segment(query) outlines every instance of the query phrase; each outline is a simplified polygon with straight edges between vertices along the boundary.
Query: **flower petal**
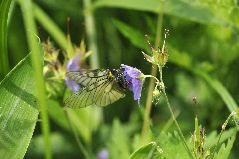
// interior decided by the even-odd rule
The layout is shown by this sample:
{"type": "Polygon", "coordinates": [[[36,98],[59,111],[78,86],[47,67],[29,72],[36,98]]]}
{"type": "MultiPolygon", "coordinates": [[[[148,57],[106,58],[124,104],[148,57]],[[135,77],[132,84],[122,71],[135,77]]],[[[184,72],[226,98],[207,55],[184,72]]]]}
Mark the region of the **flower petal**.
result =
{"type": "Polygon", "coordinates": [[[65,83],[68,87],[72,89],[73,93],[74,92],[78,91],[80,87],[77,83],[72,80],[70,80],[67,76],[65,79],[65,83]]]}
{"type": "Polygon", "coordinates": [[[140,70],[137,69],[130,66],[129,66],[122,64],[121,63],[121,68],[122,66],[125,70],[124,69],[124,74],[125,78],[130,84],[128,88],[128,89],[132,91],[134,95],[134,100],[138,100],[138,104],[140,105],[140,100],[142,87],[143,83],[143,79],[139,79],[138,77],[141,73],[142,74],[140,70]]]}
{"type": "Polygon", "coordinates": [[[79,71],[80,69],[80,65],[79,64],[82,54],[83,53],[79,52],[75,55],[76,56],[71,59],[70,60],[67,64],[66,69],[68,71],[79,71]]]}
{"type": "MultiPolygon", "coordinates": [[[[78,52],[73,58],[68,61],[70,62],[68,62],[66,67],[66,71],[78,71],[80,70],[80,66],[79,63],[82,56],[82,53],[80,52],[78,52]]],[[[77,83],[72,80],[71,80],[67,77],[65,77],[65,83],[68,87],[72,89],[72,91],[76,92],[80,87],[77,83]]]]}

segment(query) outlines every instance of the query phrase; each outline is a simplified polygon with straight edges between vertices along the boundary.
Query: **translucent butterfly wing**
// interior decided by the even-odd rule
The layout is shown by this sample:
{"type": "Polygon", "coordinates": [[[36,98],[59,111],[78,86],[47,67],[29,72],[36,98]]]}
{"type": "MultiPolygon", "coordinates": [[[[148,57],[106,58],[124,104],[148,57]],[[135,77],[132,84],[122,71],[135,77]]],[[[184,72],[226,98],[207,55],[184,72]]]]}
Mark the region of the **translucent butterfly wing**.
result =
{"type": "Polygon", "coordinates": [[[123,98],[125,95],[123,91],[119,88],[116,82],[117,81],[112,81],[112,82],[105,84],[99,93],[95,100],[95,105],[100,106],[106,106],[113,103],[121,98],[123,98]]]}
{"type": "Polygon", "coordinates": [[[80,85],[82,86],[79,90],[68,97],[65,102],[65,106],[72,108],[79,108],[88,106],[93,105],[102,106],[106,106],[118,100],[119,99],[124,97],[124,92],[119,87],[116,80],[113,78],[109,78],[109,71],[111,70],[91,70],[93,71],[77,72],[69,72],[67,73],[68,77],[76,82],[80,85]]]}
{"type": "Polygon", "coordinates": [[[95,70],[82,70],[79,72],[67,72],[66,75],[67,76],[72,80],[74,81],[81,86],[84,87],[97,83],[106,79],[107,77],[107,70],[103,70],[97,69],[95,70]]]}

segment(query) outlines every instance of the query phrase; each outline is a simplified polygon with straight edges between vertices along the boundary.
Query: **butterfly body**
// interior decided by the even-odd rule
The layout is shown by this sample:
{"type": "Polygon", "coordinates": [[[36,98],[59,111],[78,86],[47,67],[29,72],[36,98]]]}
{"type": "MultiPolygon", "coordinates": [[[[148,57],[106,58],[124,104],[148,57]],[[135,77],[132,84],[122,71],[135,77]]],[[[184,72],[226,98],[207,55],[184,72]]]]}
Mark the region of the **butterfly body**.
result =
{"type": "Polygon", "coordinates": [[[124,70],[122,68],[118,69],[106,69],[86,70],[82,70],[78,72],[67,72],[66,75],[70,80],[72,80],[80,86],[80,88],[78,91],[74,92],[66,99],[64,103],[66,107],[75,108],[79,108],[86,107],[92,105],[102,106],[106,106],[124,97],[125,95],[124,93],[129,84],[130,83],[127,83],[123,73],[124,70]]]}

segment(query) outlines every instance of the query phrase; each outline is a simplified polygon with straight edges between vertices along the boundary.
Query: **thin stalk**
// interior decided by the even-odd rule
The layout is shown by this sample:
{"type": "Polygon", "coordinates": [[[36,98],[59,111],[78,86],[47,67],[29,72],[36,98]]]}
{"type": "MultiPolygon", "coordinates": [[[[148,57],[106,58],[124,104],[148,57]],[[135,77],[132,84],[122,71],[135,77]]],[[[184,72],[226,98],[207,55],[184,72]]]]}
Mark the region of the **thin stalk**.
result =
{"type": "Polygon", "coordinates": [[[92,69],[99,68],[98,51],[96,36],[95,22],[92,8],[91,7],[91,0],[84,0],[83,3],[84,3],[85,15],[85,22],[87,38],[89,46],[89,50],[93,51],[90,57],[90,64],[92,69]]]}
{"type": "Polygon", "coordinates": [[[89,154],[88,154],[86,149],[84,147],[81,141],[80,140],[75,128],[72,123],[70,117],[69,112],[66,110],[64,111],[69,124],[71,129],[73,133],[75,138],[78,145],[78,146],[82,152],[84,156],[86,159],[90,159],[90,158],[89,154]]]}
{"type": "Polygon", "coordinates": [[[26,31],[28,44],[31,51],[31,58],[33,67],[35,71],[34,70],[34,75],[36,83],[36,92],[38,97],[39,107],[41,121],[41,128],[43,135],[44,140],[45,156],[46,159],[51,159],[52,157],[51,145],[50,140],[49,133],[49,122],[48,117],[46,100],[45,87],[43,75],[43,53],[40,47],[41,45],[37,37],[37,31],[35,21],[33,15],[33,6],[31,0],[18,0],[22,10],[22,13],[26,31]]]}
{"type": "Polygon", "coordinates": [[[1,58],[0,65],[0,80],[8,73],[10,69],[9,67],[9,63],[7,47],[7,30],[8,24],[7,26],[8,20],[8,16],[10,5],[12,0],[2,0],[0,6],[0,31],[1,35],[0,36],[0,60],[1,58]]]}
{"type": "Polygon", "coordinates": [[[34,7],[33,11],[36,18],[39,22],[48,32],[55,40],[64,50],[67,50],[67,46],[68,42],[67,43],[67,38],[57,25],[53,22],[45,12],[35,4],[32,6],[34,7]]]}
{"type": "MultiPolygon", "coordinates": [[[[152,105],[152,94],[154,89],[155,79],[151,78],[149,84],[148,92],[147,94],[146,105],[146,109],[144,115],[144,119],[141,134],[141,143],[143,144],[145,139],[145,135],[146,137],[149,129],[150,114],[152,105]]],[[[157,23],[157,28],[155,44],[155,48],[156,50],[159,45],[161,39],[160,38],[160,36],[162,31],[163,17],[163,3],[162,1],[161,10],[161,11],[159,15],[158,14],[157,23]]],[[[151,75],[156,77],[157,75],[157,69],[156,65],[152,65],[151,71],[151,75]]]]}
{"type": "MultiPolygon", "coordinates": [[[[168,99],[167,95],[165,91],[165,87],[163,87],[162,91],[166,101],[167,105],[168,108],[172,118],[179,132],[179,135],[181,139],[182,140],[186,150],[187,150],[188,155],[193,159],[194,159],[194,157],[189,148],[187,144],[181,129],[172,110],[171,106],[168,99]]],[[[160,82],[164,84],[162,76],[163,72],[162,71],[162,67],[159,66],[160,80],[160,82]]]]}
{"type": "MultiPolygon", "coordinates": [[[[170,118],[164,126],[161,131],[163,132],[167,132],[167,130],[171,127],[174,122],[173,118],[171,116],[170,118]]],[[[176,110],[175,115],[176,120],[179,115],[180,113],[180,111],[177,111],[176,110]]]]}

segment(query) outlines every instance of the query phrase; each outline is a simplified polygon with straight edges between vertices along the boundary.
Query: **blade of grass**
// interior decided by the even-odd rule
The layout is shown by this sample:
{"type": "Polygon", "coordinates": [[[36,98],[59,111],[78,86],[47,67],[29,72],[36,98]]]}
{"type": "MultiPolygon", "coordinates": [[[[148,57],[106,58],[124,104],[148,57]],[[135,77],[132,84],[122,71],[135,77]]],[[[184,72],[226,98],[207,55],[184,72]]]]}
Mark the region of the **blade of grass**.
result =
{"type": "Polygon", "coordinates": [[[18,63],[2,81],[0,84],[0,95],[1,99],[0,106],[0,155],[2,159],[16,159],[23,158],[26,152],[34,131],[37,120],[39,114],[37,101],[36,94],[34,91],[36,88],[35,80],[33,77],[33,69],[31,65],[30,56],[28,56],[18,63]]]}
{"type": "Polygon", "coordinates": [[[9,71],[9,62],[8,58],[7,43],[7,28],[8,14],[10,6],[12,0],[2,0],[0,6],[0,57],[1,61],[0,62],[0,79],[1,81],[3,76],[4,77],[9,71]]]}
{"type": "Polygon", "coordinates": [[[33,5],[31,1],[32,0],[18,0],[19,3],[22,10],[23,18],[25,26],[27,37],[28,44],[30,49],[32,52],[31,56],[33,68],[34,68],[34,76],[36,80],[37,92],[36,91],[39,102],[40,110],[40,116],[42,121],[41,123],[41,127],[44,138],[45,152],[45,157],[46,159],[50,159],[52,155],[49,134],[49,125],[47,109],[46,102],[45,86],[44,82],[43,73],[43,53],[41,49],[40,48],[40,44],[37,38],[37,31],[35,22],[33,14],[33,5]]]}
{"type": "Polygon", "coordinates": [[[36,20],[40,21],[39,22],[48,32],[56,41],[64,50],[67,50],[67,38],[57,25],[55,24],[43,10],[35,4],[33,4],[33,12],[35,16],[36,20]]]}
{"type": "Polygon", "coordinates": [[[237,106],[236,102],[235,101],[224,86],[223,87],[222,83],[215,79],[214,79],[204,72],[200,70],[194,70],[193,72],[200,76],[201,77],[216,91],[220,96],[227,106],[230,111],[231,112],[236,111],[238,107],[237,106]]]}
{"type": "Polygon", "coordinates": [[[231,95],[228,91],[219,80],[216,79],[207,74],[206,72],[201,69],[194,66],[193,65],[193,60],[190,56],[189,57],[190,53],[179,52],[178,50],[172,47],[170,47],[171,53],[169,60],[169,61],[178,65],[201,77],[202,78],[218,93],[224,102],[231,113],[234,111],[236,111],[238,108],[237,104],[231,95]],[[178,60],[179,56],[181,60],[178,60]]]}
{"type": "Polygon", "coordinates": [[[85,15],[85,21],[86,31],[88,42],[89,47],[92,52],[91,56],[90,57],[90,64],[92,69],[97,68],[99,68],[98,51],[97,43],[96,38],[95,20],[94,19],[92,7],[91,0],[84,0],[83,3],[84,3],[85,15]]]}
{"type": "Polygon", "coordinates": [[[159,14],[161,10],[161,3],[164,2],[164,14],[172,15],[174,16],[183,18],[201,23],[207,24],[228,25],[230,24],[230,21],[221,18],[218,13],[213,13],[210,9],[210,8],[198,3],[190,3],[190,1],[180,0],[127,0],[98,0],[93,3],[93,9],[104,8],[118,8],[134,10],[142,11],[146,11],[154,13],[159,14]]]}

